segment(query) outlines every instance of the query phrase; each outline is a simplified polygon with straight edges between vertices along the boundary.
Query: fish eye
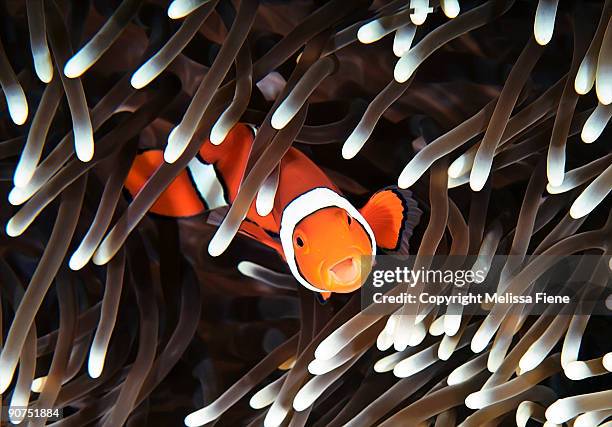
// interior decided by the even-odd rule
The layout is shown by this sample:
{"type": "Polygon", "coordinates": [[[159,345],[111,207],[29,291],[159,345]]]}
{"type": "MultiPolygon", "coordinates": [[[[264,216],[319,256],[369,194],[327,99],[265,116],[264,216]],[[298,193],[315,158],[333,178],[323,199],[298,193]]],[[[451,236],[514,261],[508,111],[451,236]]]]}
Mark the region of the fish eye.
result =
{"type": "Polygon", "coordinates": [[[304,246],[304,242],[302,238],[298,236],[296,239],[296,243],[299,247],[303,247],[304,246]]]}

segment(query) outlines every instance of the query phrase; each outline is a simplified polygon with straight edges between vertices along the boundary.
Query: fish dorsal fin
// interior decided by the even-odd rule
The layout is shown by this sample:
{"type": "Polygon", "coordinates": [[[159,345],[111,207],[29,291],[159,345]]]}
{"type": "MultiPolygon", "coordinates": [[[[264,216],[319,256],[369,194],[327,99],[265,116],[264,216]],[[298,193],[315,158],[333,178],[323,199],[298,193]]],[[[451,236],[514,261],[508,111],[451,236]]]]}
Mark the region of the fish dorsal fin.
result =
{"type": "Polygon", "coordinates": [[[392,187],[376,192],[360,211],[373,230],[376,238],[377,245],[384,250],[404,254],[408,254],[408,241],[412,234],[413,229],[418,223],[422,212],[418,207],[409,190],[402,190],[396,187],[392,187]]]}

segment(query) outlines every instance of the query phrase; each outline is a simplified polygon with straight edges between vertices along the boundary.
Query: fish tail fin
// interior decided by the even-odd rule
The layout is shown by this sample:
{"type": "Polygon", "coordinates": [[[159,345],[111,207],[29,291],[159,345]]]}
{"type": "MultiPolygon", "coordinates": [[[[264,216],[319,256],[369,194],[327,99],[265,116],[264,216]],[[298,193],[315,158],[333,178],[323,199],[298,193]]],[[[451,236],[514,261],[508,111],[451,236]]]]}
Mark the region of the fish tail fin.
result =
{"type": "MultiPolygon", "coordinates": [[[[200,198],[186,170],[183,170],[160,195],[149,211],[152,213],[169,217],[186,217],[196,215],[203,212],[206,208],[204,203],[200,198]]],[[[124,183],[126,189],[132,197],[136,196],[146,184],[149,179],[164,162],[162,150],[153,149],[141,152],[135,157],[124,183]]]]}
{"type": "Polygon", "coordinates": [[[414,229],[419,223],[422,213],[413,197],[412,191],[393,186],[381,190],[375,193],[360,211],[373,230],[376,240],[377,246],[388,252],[393,252],[402,255],[408,255],[409,241],[414,229]]]}

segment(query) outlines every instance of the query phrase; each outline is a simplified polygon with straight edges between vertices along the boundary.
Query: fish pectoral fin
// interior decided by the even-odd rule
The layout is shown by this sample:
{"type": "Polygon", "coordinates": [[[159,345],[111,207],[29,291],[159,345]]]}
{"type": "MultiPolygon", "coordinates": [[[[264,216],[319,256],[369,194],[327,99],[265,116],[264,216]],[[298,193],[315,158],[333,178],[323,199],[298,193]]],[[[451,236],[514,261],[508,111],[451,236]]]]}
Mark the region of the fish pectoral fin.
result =
{"type": "Polygon", "coordinates": [[[404,190],[397,187],[389,187],[375,193],[360,211],[371,227],[375,236],[377,245],[384,250],[406,255],[409,247],[408,243],[414,228],[419,222],[422,212],[418,207],[417,203],[412,197],[412,193],[408,190],[404,190]]]}
{"type": "Polygon", "coordinates": [[[284,254],[280,242],[271,236],[262,228],[258,225],[252,222],[248,221],[243,221],[240,227],[239,232],[248,236],[273,249],[285,260],[284,254]]]}
{"type": "MultiPolygon", "coordinates": [[[[249,237],[275,250],[280,255],[283,260],[285,260],[284,254],[282,250],[282,246],[279,241],[275,239],[264,229],[255,223],[246,220],[242,222],[239,231],[240,233],[249,237]]],[[[229,210],[229,206],[224,206],[210,210],[207,220],[207,223],[218,227],[223,221],[229,210]]]]}
{"type": "Polygon", "coordinates": [[[319,303],[324,304],[328,302],[332,295],[332,292],[322,292],[316,294],[319,303]]]}

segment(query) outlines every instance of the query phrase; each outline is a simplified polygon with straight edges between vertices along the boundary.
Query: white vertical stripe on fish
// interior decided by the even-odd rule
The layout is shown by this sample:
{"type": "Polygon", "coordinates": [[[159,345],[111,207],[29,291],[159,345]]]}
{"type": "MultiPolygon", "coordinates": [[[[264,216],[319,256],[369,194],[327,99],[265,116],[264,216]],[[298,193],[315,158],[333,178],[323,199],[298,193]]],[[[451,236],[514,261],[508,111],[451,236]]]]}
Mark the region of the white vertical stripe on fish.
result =
{"type": "Polygon", "coordinates": [[[190,161],[187,167],[193,181],[199,194],[206,204],[208,209],[214,209],[219,207],[229,205],[225,198],[224,189],[222,184],[213,165],[204,163],[196,157],[190,161]]]}

